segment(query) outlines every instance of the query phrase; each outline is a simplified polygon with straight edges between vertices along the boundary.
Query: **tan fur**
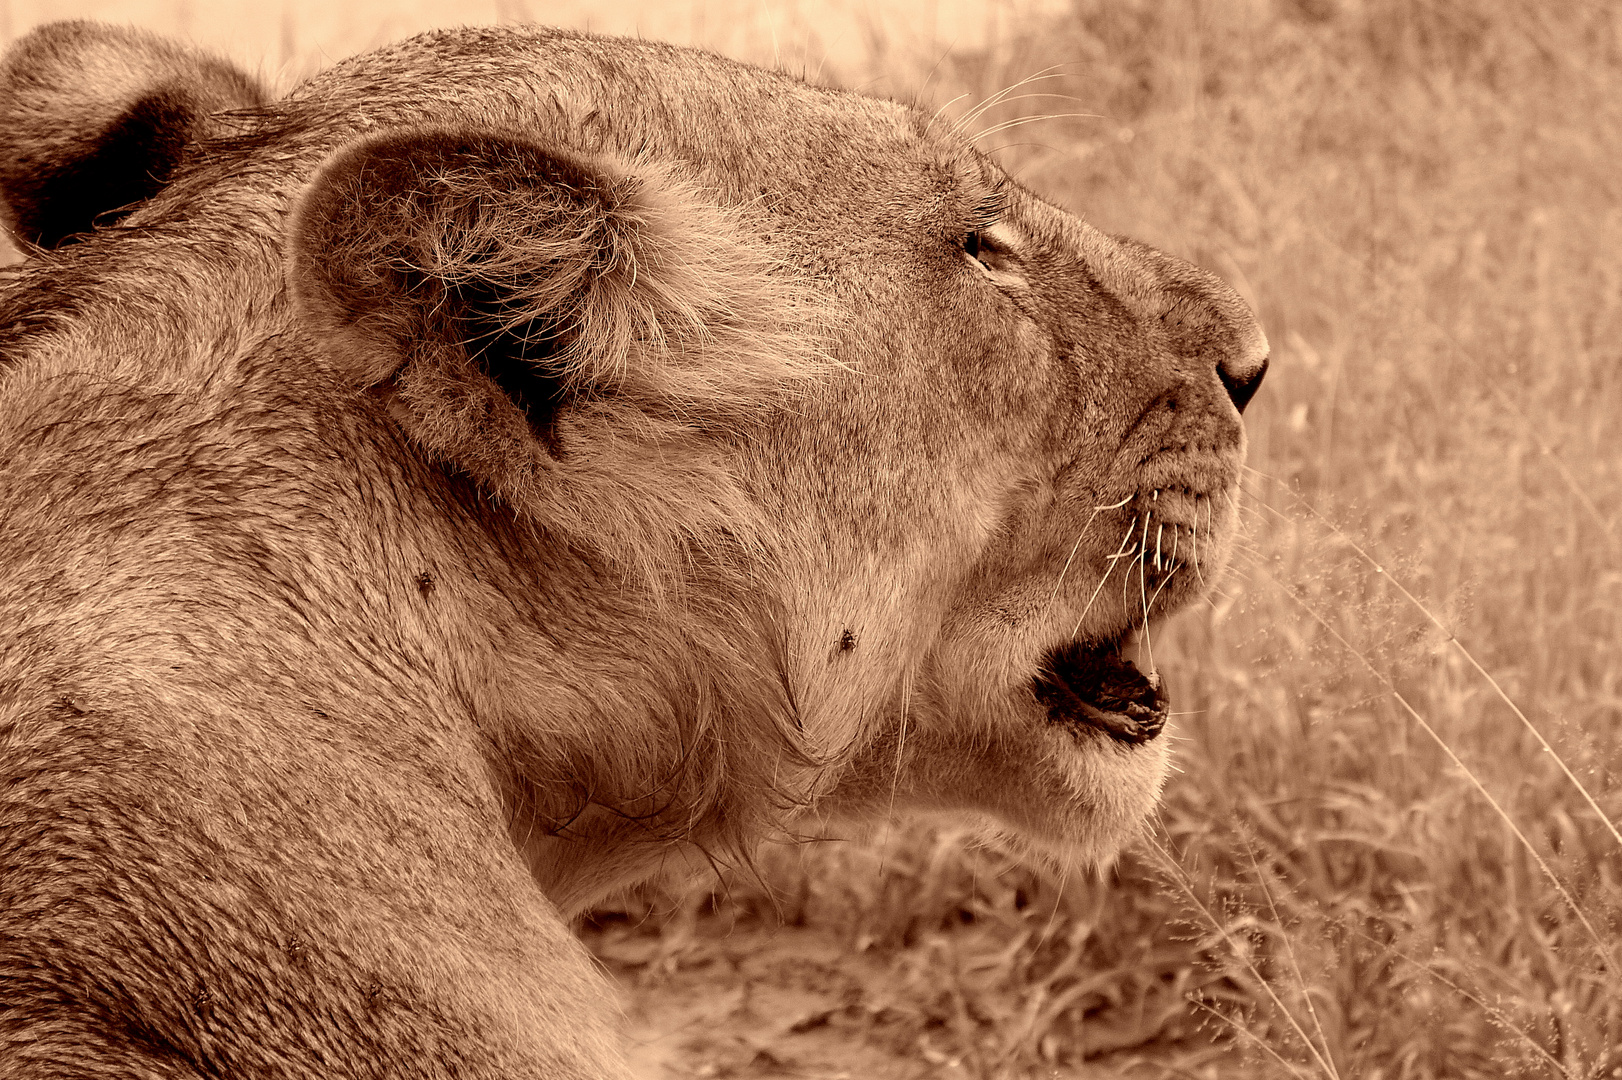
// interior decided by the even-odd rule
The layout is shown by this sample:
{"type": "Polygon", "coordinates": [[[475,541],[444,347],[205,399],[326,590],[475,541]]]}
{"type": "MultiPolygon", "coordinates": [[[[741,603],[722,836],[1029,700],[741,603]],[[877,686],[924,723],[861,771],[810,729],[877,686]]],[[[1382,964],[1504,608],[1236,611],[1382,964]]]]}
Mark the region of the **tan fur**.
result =
{"type": "Polygon", "coordinates": [[[0,66],[0,111],[24,101],[30,122],[0,132],[8,222],[45,246],[0,291],[0,1076],[603,1077],[622,1075],[605,989],[564,921],[599,897],[694,856],[743,857],[762,836],[904,808],[971,813],[1065,858],[1107,859],[1151,809],[1166,769],[1164,738],[1125,739],[1043,708],[1032,683],[1066,641],[1103,648],[1198,597],[1226,561],[1244,440],[1237,415],[1265,369],[1266,343],[1238,297],[1211,276],[1146,247],[1104,236],[1011,182],[958,135],[906,106],[826,90],[699,52],[531,29],[440,32],[342,63],[273,104],[236,72],[144,36],[75,22],[37,30],[0,66]],[[108,134],[130,167],[161,179],[131,207],[105,205],[125,188],[39,184],[107,158],[108,134]],[[163,116],[146,159],[125,135],[163,116]],[[93,69],[100,96],[67,81],[93,69]]]}

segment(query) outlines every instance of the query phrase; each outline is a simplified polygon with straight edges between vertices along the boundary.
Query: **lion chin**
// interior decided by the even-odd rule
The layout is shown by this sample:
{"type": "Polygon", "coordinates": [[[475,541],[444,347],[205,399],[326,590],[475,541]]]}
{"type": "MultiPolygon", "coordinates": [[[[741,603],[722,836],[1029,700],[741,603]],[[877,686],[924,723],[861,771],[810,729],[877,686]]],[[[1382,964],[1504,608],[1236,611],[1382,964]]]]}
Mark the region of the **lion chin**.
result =
{"type": "Polygon", "coordinates": [[[868,820],[898,811],[966,814],[1056,860],[1104,863],[1142,826],[1166,777],[1169,703],[1152,651],[1162,620],[1200,599],[1228,561],[1245,440],[1240,415],[1264,377],[1268,343],[1242,300],[1216,277],[1150,247],[1103,234],[1014,181],[956,129],[904,104],[835,91],[693,50],[530,27],[441,31],[347,60],[278,97],[226,62],[135,30],[59,22],[21,38],[0,64],[0,215],[27,258],[0,281],[0,1076],[625,1078],[607,987],[567,921],[593,901],[687,859],[736,858],[815,819],[868,820]]]}

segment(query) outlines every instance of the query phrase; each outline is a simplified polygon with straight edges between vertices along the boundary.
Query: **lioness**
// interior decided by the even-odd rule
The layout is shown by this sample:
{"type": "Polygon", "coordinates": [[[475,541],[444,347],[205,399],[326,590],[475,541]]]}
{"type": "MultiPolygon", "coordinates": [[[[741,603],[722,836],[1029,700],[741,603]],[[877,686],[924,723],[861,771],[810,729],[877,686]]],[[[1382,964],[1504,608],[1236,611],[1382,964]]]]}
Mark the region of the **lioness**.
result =
{"type": "Polygon", "coordinates": [[[441,31],[341,63],[278,101],[228,65],[133,31],[64,22],[17,42],[0,70],[0,174],[6,222],[31,255],[0,292],[0,1077],[623,1077],[608,992],[565,920],[688,851],[735,855],[800,821],[913,808],[966,810],[1056,852],[1107,858],[1152,807],[1166,767],[1165,699],[1148,661],[1132,662],[1145,624],[1197,599],[1227,557],[1244,442],[1239,415],[1266,369],[1266,341],[1242,301],[1212,276],[1154,250],[1100,233],[1015,184],[950,124],[896,103],[832,91],[696,51],[540,29],[441,31]]]}

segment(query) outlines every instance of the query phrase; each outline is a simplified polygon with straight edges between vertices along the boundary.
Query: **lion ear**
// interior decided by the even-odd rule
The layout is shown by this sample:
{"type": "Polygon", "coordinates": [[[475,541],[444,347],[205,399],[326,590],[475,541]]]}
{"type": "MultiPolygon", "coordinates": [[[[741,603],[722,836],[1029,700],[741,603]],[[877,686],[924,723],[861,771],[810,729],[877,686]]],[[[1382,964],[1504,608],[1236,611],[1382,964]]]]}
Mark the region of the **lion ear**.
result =
{"type": "Polygon", "coordinates": [[[676,178],[643,163],[569,152],[508,132],[413,128],[364,137],[330,157],[304,192],[290,225],[288,273],[298,316],[330,363],[365,386],[379,387],[404,432],[433,457],[458,469],[523,511],[615,555],[655,551],[674,535],[744,525],[745,500],[720,458],[716,433],[748,422],[825,366],[811,347],[815,306],[783,268],[761,258],[736,217],[715,208],[676,178]]]}
{"type": "Polygon", "coordinates": [[[6,226],[22,242],[52,249],[91,229],[93,224],[114,222],[164,188],[188,147],[214,132],[216,112],[260,106],[266,98],[261,86],[227,63],[136,30],[82,22],[60,22],[38,28],[17,42],[0,65],[0,189],[6,226]]]}

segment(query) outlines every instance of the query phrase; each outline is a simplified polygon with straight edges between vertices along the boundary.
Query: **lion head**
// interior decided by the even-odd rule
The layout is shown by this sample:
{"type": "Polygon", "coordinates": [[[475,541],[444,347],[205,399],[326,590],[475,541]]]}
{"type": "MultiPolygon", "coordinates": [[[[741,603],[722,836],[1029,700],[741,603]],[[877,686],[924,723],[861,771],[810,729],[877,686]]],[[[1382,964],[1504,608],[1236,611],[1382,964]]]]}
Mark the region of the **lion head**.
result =
{"type": "MultiPolygon", "coordinates": [[[[540,890],[564,913],[651,873],[675,850],[736,850],[808,816],[863,816],[905,808],[969,811],[1040,846],[1098,860],[1114,851],[1153,806],[1167,766],[1165,696],[1146,649],[1155,623],[1203,595],[1228,558],[1244,444],[1240,415],[1267,368],[1266,341],[1241,299],[1211,274],[1140,244],[1103,234],[1015,182],[956,128],[906,105],[831,90],[692,50],[532,28],[435,32],[337,65],[277,101],[226,65],[130,31],[61,23],[23,39],[0,70],[5,221],[30,251],[0,299],[0,721],[1,827],[49,820],[66,789],[145,845],[213,852],[205,885],[161,857],[147,871],[185,956],[138,933],[97,956],[151,955],[141,971],[251,965],[295,981],[316,969],[250,958],[254,927],[326,946],[477,1012],[448,976],[516,987],[533,955],[455,944],[527,926],[554,967],[564,953],[540,890]],[[407,895],[427,895],[398,926],[378,921],[407,895]]],[[[34,872],[28,845],[0,849],[0,884],[37,909],[70,883],[34,872]]],[[[135,926],[142,911],[87,858],[73,864],[101,922],[135,926]]],[[[548,1026],[550,1060],[609,1060],[548,1026]]],[[[95,832],[42,838],[49,851],[101,843],[95,832]]],[[[555,1009],[557,990],[523,983],[537,1010],[555,1009]]]]}

